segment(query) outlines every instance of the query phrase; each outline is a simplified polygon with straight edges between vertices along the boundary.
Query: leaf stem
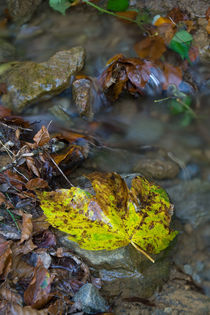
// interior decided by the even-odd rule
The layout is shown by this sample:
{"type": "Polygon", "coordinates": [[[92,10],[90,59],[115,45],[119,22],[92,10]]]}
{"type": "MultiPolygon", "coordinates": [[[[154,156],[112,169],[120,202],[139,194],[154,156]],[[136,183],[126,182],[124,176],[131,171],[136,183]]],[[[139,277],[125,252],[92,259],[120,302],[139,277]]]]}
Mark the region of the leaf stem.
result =
{"type": "Polygon", "coordinates": [[[107,13],[108,14],[116,17],[119,18],[129,21],[129,22],[133,22],[137,24],[138,25],[137,21],[124,16],[121,16],[116,14],[112,12],[102,8],[91,2],[87,0],[83,0],[83,2],[93,7],[99,11],[103,13],[107,13]]]}
{"type": "Polygon", "coordinates": [[[155,260],[142,249],[136,244],[132,241],[129,242],[140,252],[145,256],[153,263],[155,263],[155,260]]]}

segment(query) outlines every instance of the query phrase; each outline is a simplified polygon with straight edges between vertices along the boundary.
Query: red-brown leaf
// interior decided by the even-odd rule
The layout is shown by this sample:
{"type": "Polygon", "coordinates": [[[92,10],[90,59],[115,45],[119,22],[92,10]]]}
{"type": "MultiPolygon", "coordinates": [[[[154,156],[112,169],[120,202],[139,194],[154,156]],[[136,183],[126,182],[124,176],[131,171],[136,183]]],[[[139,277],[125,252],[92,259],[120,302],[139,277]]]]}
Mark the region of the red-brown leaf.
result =
{"type": "Polygon", "coordinates": [[[43,146],[44,145],[50,141],[50,136],[48,131],[46,127],[44,126],[42,126],[42,127],[37,133],[34,137],[33,139],[35,143],[39,146],[43,146]]]}
{"type": "Polygon", "coordinates": [[[29,239],[31,237],[33,229],[32,220],[32,215],[30,214],[23,213],[22,224],[22,228],[20,244],[24,242],[24,241],[29,239]]]}
{"type": "Polygon", "coordinates": [[[35,178],[33,179],[32,179],[25,185],[28,190],[33,190],[40,189],[44,188],[43,189],[48,187],[48,185],[47,181],[42,179],[43,178],[35,178]]]}
{"type": "Polygon", "coordinates": [[[50,293],[51,289],[51,284],[53,280],[54,277],[50,274],[46,268],[44,268],[41,262],[39,262],[36,267],[34,271],[34,275],[28,287],[27,288],[24,293],[24,300],[27,305],[31,305],[33,308],[37,308],[37,309],[42,307],[53,297],[50,293]]]}
{"type": "Polygon", "coordinates": [[[5,241],[1,236],[0,238],[0,274],[2,278],[5,278],[7,276],[11,269],[12,261],[12,254],[11,247],[12,241],[5,241]]]}
{"type": "Polygon", "coordinates": [[[166,47],[163,38],[159,36],[156,36],[152,37],[148,37],[136,44],[135,44],[134,48],[139,57],[148,59],[152,60],[156,60],[159,59],[166,50],[166,47]]]}

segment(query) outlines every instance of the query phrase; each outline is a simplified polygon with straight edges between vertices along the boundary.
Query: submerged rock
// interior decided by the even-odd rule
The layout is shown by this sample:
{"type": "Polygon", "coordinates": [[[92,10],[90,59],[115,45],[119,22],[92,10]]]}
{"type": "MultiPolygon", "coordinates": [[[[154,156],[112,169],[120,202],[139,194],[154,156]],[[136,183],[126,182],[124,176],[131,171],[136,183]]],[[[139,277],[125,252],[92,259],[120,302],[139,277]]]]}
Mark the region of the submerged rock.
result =
{"type": "Polygon", "coordinates": [[[142,158],[142,160],[141,158],[135,167],[134,166],[134,171],[142,173],[144,176],[148,176],[157,179],[161,180],[162,179],[170,179],[175,177],[179,173],[179,169],[178,165],[174,162],[169,160],[165,160],[158,158],[153,159],[147,158],[142,158]]]}
{"type": "Polygon", "coordinates": [[[36,10],[39,5],[41,4],[42,0],[7,0],[7,4],[9,11],[10,14],[14,22],[21,25],[30,20],[30,19],[36,10]]]}
{"type": "Polygon", "coordinates": [[[93,98],[91,96],[91,82],[89,79],[83,78],[84,79],[79,79],[74,81],[72,87],[73,95],[75,104],[77,107],[78,111],[81,116],[85,116],[90,118],[93,116],[92,107],[92,100],[93,98]]]}
{"type": "Polygon", "coordinates": [[[7,107],[12,108],[14,112],[19,113],[23,111],[27,106],[45,98],[45,99],[58,94],[68,87],[70,83],[70,77],[78,71],[81,70],[84,64],[84,59],[85,53],[83,48],[79,47],[76,47],[69,50],[58,52],[47,61],[42,63],[28,62],[22,62],[18,63],[7,72],[0,78],[0,82],[6,83],[8,93],[2,96],[2,104],[7,107]]]}
{"type": "Polygon", "coordinates": [[[0,39],[0,63],[7,63],[5,62],[13,61],[15,58],[16,50],[14,46],[5,40],[4,39],[0,39]]]}
{"type": "Polygon", "coordinates": [[[202,181],[198,179],[193,179],[195,180],[190,180],[174,186],[166,190],[167,191],[172,201],[175,206],[175,212],[177,217],[185,223],[190,223],[194,228],[210,220],[210,193],[209,195],[210,189],[210,183],[206,181],[202,181]]]}
{"type": "Polygon", "coordinates": [[[97,288],[93,285],[90,283],[86,283],[88,284],[83,285],[79,290],[74,296],[73,298],[74,302],[78,302],[81,306],[82,311],[88,314],[94,314],[99,312],[103,312],[107,311],[108,307],[107,303],[106,302],[100,294],[97,288]]]}

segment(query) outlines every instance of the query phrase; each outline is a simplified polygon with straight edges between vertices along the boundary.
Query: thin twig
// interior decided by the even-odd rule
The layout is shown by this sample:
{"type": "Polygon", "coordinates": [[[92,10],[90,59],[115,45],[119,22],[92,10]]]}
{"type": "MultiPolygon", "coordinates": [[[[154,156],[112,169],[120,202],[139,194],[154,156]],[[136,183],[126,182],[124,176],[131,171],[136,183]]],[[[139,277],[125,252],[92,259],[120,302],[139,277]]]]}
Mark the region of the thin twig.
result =
{"type": "Polygon", "coordinates": [[[74,186],[69,180],[66,176],[61,169],[50,155],[48,152],[45,152],[50,159],[57,168],[62,175],[71,187],[75,187],[74,186]]]}

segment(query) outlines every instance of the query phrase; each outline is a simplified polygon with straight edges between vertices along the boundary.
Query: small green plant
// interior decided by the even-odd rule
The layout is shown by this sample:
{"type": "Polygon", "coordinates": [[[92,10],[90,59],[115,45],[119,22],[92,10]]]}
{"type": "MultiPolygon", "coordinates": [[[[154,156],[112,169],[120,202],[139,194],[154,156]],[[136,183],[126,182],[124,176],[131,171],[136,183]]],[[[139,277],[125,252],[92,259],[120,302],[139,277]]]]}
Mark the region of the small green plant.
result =
{"type": "MultiPolygon", "coordinates": [[[[82,3],[84,3],[97,9],[99,12],[108,14],[136,24],[141,28],[142,28],[145,23],[149,22],[150,17],[148,13],[145,9],[143,12],[138,12],[140,11],[132,10],[137,12],[135,19],[130,18],[127,16],[120,15],[115,13],[116,12],[120,12],[125,11],[128,9],[129,5],[129,1],[127,0],[108,0],[107,7],[107,9],[100,7],[94,3],[90,1],[86,0],[82,0],[82,3]]],[[[54,10],[58,11],[64,15],[65,15],[66,10],[72,6],[73,4],[77,3],[77,0],[49,0],[49,4],[54,10]]]]}
{"type": "Polygon", "coordinates": [[[191,107],[192,103],[192,97],[178,90],[178,88],[174,85],[170,85],[171,96],[168,97],[163,99],[153,101],[158,102],[167,101],[168,106],[170,111],[172,115],[181,115],[181,125],[184,126],[188,126],[194,118],[198,118],[196,114],[191,107]]]}

